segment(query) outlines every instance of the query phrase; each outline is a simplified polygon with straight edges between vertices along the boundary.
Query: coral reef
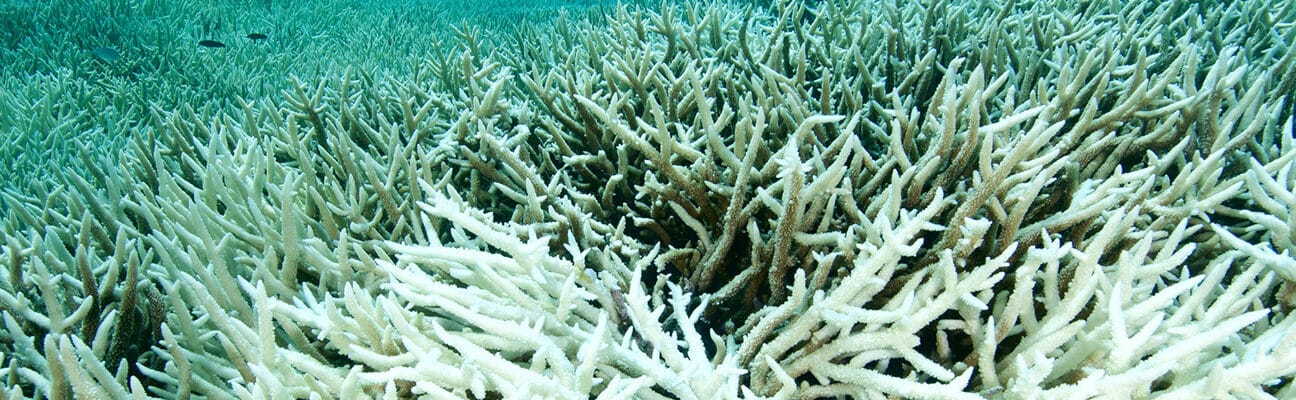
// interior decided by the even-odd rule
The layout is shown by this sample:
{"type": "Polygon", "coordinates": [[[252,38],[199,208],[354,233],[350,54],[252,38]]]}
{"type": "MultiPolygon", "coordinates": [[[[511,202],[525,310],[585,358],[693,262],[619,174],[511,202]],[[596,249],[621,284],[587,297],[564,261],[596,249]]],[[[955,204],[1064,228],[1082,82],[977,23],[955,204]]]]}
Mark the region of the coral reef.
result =
{"type": "Polygon", "coordinates": [[[1253,1],[979,2],[845,0],[742,5],[718,3],[608,8],[600,15],[528,25],[490,45],[471,27],[456,29],[458,48],[400,75],[359,68],[326,79],[295,81],[281,99],[242,100],[228,113],[152,107],[133,129],[125,152],[34,194],[6,189],[0,296],[0,366],[10,398],[642,398],[646,399],[811,398],[1294,398],[1296,370],[1296,220],[1296,98],[1296,4],[1253,1]]]}

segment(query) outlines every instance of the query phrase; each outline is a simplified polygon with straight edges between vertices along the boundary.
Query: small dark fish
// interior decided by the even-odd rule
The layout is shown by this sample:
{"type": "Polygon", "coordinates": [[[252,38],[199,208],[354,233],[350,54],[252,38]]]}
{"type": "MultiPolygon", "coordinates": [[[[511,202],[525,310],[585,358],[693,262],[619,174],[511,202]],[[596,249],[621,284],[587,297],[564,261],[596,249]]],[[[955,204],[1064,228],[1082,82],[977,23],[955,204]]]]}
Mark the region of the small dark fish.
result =
{"type": "Polygon", "coordinates": [[[114,49],[106,47],[97,47],[91,50],[93,56],[102,61],[109,62],[113,62],[119,60],[121,57],[118,51],[114,49]]]}
{"type": "Polygon", "coordinates": [[[261,33],[250,33],[245,36],[249,39],[256,41],[264,40],[268,38],[269,37],[265,34],[261,33]]]}
{"type": "Polygon", "coordinates": [[[212,40],[202,40],[197,43],[201,46],[211,48],[222,48],[226,46],[224,43],[218,41],[212,40]]]}

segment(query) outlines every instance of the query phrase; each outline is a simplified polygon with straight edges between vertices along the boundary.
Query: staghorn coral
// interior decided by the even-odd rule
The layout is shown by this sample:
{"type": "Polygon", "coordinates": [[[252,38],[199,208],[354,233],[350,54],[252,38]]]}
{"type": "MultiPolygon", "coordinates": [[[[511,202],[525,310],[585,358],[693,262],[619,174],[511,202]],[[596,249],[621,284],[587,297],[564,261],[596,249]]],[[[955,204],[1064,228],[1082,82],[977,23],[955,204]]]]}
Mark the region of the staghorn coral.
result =
{"type": "Polygon", "coordinates": [[[460,29],[457,55],[428,61],[411,76],[365,71],[294,85],[282,101],[244,101],[233,115],[153,108],[119,162],[74,173],[39,198],[6,190],[3,303],[3,368],[10,397],[428,398],[1292,398],[1296,366],[1291,217],[1296,146],[1291,97],[1296,8],[1259,2],[895,3],[860,0],[760,5],[691,4],[652,11],[620,6],[596,21],[562,18],[487,49],[474,29],[460,29]]]}

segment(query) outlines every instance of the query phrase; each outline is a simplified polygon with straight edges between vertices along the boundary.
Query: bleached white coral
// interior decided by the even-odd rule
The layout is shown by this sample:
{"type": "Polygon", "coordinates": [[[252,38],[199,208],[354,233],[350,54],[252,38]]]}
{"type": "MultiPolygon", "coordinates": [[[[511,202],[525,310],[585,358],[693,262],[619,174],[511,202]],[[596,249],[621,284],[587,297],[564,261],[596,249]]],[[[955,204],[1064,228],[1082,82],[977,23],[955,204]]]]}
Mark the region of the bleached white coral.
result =
{"type": "Polygon", "coordinates": [[[0,367],[11,397],[310,398],[592,398],[625,399],[1294,397],[1296,268],[1291,224],[1296,155],[1290,99],[1296,59],[1288,50],[1296,8],[1268,9],[1258,2],[1097,4],[1036,2],[915,4],[864,0],[810,4],[786,1],[740,9],[724,4],[609,9],[601,18],[561,18],[544,30],[523,24],[517,35],[489,46],[474,28],[458,29],[460,47],[423,65],[413,78],[366,71],[317,82],[294,82],[283,101],[240,101],[237,116],[153,108],[120,165],[92,166],[39,197],[6,190],[0,297],[0,367]]]}

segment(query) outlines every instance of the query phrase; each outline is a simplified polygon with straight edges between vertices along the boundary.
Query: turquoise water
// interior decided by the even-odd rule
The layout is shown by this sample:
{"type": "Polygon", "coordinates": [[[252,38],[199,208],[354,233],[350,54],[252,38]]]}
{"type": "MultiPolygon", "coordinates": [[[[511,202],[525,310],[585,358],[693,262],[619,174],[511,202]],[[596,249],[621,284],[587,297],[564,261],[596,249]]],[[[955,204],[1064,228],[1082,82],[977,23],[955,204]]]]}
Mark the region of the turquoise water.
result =
{"type": "Polygon", "coordinates": [[[58,178],[49,174],[68,167],[85,173],[77,142],[106,163],[123,147],[134,121],[147,121],[149,108],[227,111],[241,99],[276,101],[291,85],[292,78],[308,83],[339,75],[348,69],[375,75],[407,76],[418,63],[452,54],[456,39],[455,27],[467,27],[486,44],[502,41],[519,24],[543,25],[560,14],[580,18],[611,6],[595,1],[548,2],[338,1],[296,4],[268,1],[210,2],[124,1],[21,1],[0,3],[0,62],[8,109],[0,117],[4,146],[0,151],[0,160],[13,167],[0,173],[0,186],[27,193],[33,185],[49,184],[58,178]],[[246,38],[253,32],[267,35],[260,41],[246,38]],[[218,48],[201,46],[204,41],[225,44],[218,48]],[[106,50],[117,54],[109,60],[98,54],[106,50]]]}

